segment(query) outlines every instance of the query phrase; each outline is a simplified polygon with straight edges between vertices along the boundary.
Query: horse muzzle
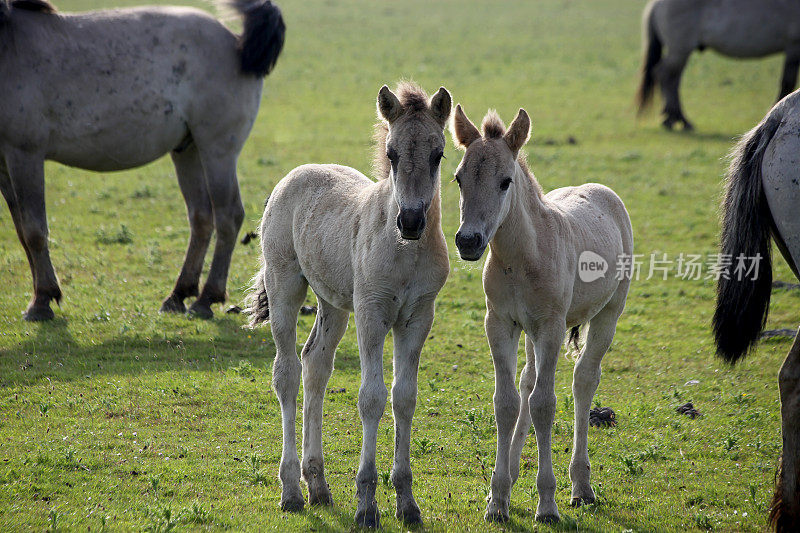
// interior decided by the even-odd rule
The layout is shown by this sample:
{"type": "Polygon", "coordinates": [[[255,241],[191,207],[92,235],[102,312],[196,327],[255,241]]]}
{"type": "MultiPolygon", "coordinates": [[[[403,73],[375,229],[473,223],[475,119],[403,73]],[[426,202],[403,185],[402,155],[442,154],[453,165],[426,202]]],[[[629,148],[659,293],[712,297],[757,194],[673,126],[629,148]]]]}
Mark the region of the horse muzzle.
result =
{"type": "Polygon", "coordinates": [[[455,241],[457,247],[461,258],[468,261],[476,261],[480,259],[484,252],[487,244],[482,234],[478,233],[467,234],[463,233],[459,230],[456,234],[455,241]]]}
{"type": "Polygon", "coordinates": [[[401,209],[397,217],[397,226],[400,231],[402,238],[408,240],[417,240],[421,237],[426,225],[426,217],[425,210],[421,207],[409,209],[401,209]]]}

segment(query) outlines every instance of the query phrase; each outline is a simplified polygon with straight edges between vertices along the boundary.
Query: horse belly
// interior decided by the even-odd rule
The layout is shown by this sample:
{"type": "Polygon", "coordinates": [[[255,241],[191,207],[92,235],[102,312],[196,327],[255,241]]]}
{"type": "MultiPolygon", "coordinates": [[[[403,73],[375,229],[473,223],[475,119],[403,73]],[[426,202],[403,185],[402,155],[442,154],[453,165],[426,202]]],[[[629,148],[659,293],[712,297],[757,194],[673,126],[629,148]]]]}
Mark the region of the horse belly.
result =
{"type": "Polygon", "coordinates": [[[754,10],[750,1],[740,15],[730,16],[731,5],[722,5],[709,11],[705,17],[700,39],[700,44],[727,56],[737,58],[754,58],[767,56],[784,50],[787,44],[787,35],[788,21],[784,19],[783,13],[778,9],[761,8],[754,10]]]}

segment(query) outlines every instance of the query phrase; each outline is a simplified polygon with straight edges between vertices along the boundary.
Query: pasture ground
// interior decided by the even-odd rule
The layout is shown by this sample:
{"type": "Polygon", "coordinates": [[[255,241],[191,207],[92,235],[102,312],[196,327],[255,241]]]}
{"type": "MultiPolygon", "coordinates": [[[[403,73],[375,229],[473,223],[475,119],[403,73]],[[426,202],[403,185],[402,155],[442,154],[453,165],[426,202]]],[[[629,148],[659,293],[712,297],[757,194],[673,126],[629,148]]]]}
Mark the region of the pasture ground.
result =
{"type": "MultiPolygon", "coordinates": [[[[207,322],[156,312],[177,276],[188,236],[185,212],[169,158],[143,168],[116,174],[93,174],[48,163],[47,188],[52,257],[66,296],[52,323],[31,325],[20,318],[31,292],[30,273],[6,208],[0,210],[0,519],[3,530],[267,530],[353,530],[354,482],[360,444],[360,423],[357,415],[358,357],[352,324],[339,349],[325,404],[324,442],[329,482],[337,505],[330,509],[310,508],[297,516],[279,512],[280,415],[270,383],[274,348],[268,328],[246,331],[243,316],[222,314],[207,322]]],[[[639,19],[643,0],[550,0],[497,2],[280,0],[288,28],[285,52],[266,83],[260,115],[240,160],[240,179],[247,215],[244,231],[255,228],[265,195],[288,170],[304,162],[337,162],[368,170],[375,98],[380,85],[411,76],[431,93],[444,84],[476,123],[491,106],[508,122],[523,105],[533,118],[533,137],[527,149],[532,169],[546,190],[587,181],[606,183],[620,194],[631,212],[638,254],[707,254],[716,251],[723,158],[735,137],[755,125],[770,107],[777,90],[781,58],[737,63],[709,52],[692,56],[683,84],[684,105],[698,133],[667,133],[652,115],[637,123],[632,105],[640,56],[639,19]]],[[[757,353],[732,370],[714,359],[709,326],[714,300],[714,282],[675,279],[675,264],[667,277],[634,282],[594,403],[617,411],[618,428],[589,431],[596,505],[571,510],[568,465],[572,443],[571,360],[561,359],[556,386],[558,402],[553,445],[562,523],[551,527],[534,523],[536,452],[531,438],[524,452],[521,477],[512,494],[511,530],[666,531],[702,530],[751,531],[763,529],[781,442],[776,374],[790,343],[786,339],[764,341],[757,353]],[[675,413],[675,406],[691,400],[704,416],[693,420],[675,413]]],[[[412,448],[416,495],[428,530],[498,530],[482,520],[496,445],[492,409],[493,369],[483,331],[482,265],[459,261],[452,240],[458,225],[458,189],[449,180],[461,157],[449,141],[443,168],[444,230],[450,246],[452,273],[438,300],[436,321],[422,357],[412,448]]],[[[388,482],[393,450],[391,412],[387,406],[378,441],[379,499],[385,531],[404,530],[394,518],[394,493],[388,482]]],[[[240,303],[256,264],[257,245],[236,248],[229,283],[230,303],[240,303]]],[[[800,291],[775,290],[768,328],[797,327],[800,291]]],[[[64,12],[100,7],[94,0],[64,0],[57,5],[64,12]]],[[[299,317],[299,344],[309,332],[314,317],[299,317]]],[[[792,280],[788,267],[778,258],[775,279],[792,280]]],[[[385,379],[391,383],[391,343],[387,341],[385,379]]],[[[138,0],[114,0],[114,5],[138,5],[138,0]]]]}

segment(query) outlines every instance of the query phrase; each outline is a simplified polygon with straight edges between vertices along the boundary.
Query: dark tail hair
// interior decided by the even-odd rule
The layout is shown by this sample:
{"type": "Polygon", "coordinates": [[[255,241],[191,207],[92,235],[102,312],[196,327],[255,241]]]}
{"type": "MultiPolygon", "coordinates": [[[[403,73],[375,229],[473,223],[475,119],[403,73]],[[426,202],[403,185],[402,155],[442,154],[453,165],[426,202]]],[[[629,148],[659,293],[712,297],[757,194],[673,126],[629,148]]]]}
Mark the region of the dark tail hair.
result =
{"type": "Polygon", "coordinates": [[[228,5],[237,11],[243,18],[243,33],[239,38],[239,49],[241,61],[241,68],[243,72],[261,77],[265,76],[271,72],[283,48],[285,37],[285,26],[280,9],[269,0],[226,0],[228,5]]]}
{"type": "Polygon", "coordinates": [[[637,92],[636,101],[638,109],[637,114],[641,114],[648,109],[652,102],[655,85],[655,67],[659,62],[662,56],[662,43],[658,36],[653,23],[653,14],[655,2],[651,2],[645,9],[642,24],[643,28],[642,35],[644,49],[640,85],[637,92]]]}
{"type": "Polygon", "coordinates": [[[580,350],[579,344],[580,334],[580,330],[581,326],[579,325],[571,328],[568,339],[567,344],[571,344],[578,353],[580,350]]]}
{"type": "Polygon", "coordinates": [[[244,313],[248,314],[249,320],[249,326],[254,327],[269,320],[269,303],[265,283],[265,276],[266,268],[264,264],[263,255],[260,260],[258,271],[252,280],[252,284],[246,296],[244,313]]]}
{"type": "Polygon", "coordinates": [[[727,187],[723,205],[723,214],[721,240],[721,255],[731,259],[730,265],[723,268],[717,286],[717,301],[713,321],[713,326],[718,356],[732,364],[745,355],[755,346],[764,327],[768,314],[772,280],[771,253],[771,232],[773,221],[763,192],[762,179],[762,163],[765,150],[780,124],[780,119],[773,110],[758,126],[744,135],[731,153],[731,162],[727,175],[727,187]],[[756,279],[735,273],[736,258],[741,255],[750,258],[761,257],[756,279]]]}

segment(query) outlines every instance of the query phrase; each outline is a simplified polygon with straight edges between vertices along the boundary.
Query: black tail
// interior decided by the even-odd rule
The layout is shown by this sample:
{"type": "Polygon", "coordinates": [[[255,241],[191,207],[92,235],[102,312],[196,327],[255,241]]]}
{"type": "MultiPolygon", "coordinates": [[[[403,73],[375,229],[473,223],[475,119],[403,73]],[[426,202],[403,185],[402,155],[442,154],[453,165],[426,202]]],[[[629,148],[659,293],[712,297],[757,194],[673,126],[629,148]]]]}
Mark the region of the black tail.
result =
{"type": "Polygon", "coordinates": [[[580,334],[580,330],[581,326],[579,325],[571,328],[568,339],[567,344],[571,344],[578,353],[580,350],[579,344],[580,334]]]}
{"type": "Polygon", "coordinates": [[[773,221],[762,189],[762,163],[765,150],[780,124],[780,118],[773,112],[755,128],[743,136],[731,153],[731,163],[727,176],[727,187],[723,207],[721,243],[721,255],[731,259],[731,265],[723,269],[717,287],[717,300],[713,326],[718,356],[732,364],[745,355],[755,346],[767,319],[772,284],[771,245],[770,237],[773,221]],[[740,255],[746,258],[761,257],[756,279],[735,271],[737,259],[740,255]]]}
{"type": "Polygon", "coordinates": [[[285,26],[280,9],[269,0],[228,0],[228,4],[236,10],[243,18],[243,26],[244,30],[239,40],[239,46],[241,61],[241,68],[243,72],[263,77],[271,72],[283,48],[285,37],[285,26]]]}
{"type": "Polygon", "coordinates": [[[265,266],[262,257],[258,271],[252,280],[252,284],[245,299],[245,307],[244,311],[249,317],[249,323],[250,327],[254,327],[269,320],[269,303],[265,283],[265,266]]]}
{"type": "Polygon", "coordinates": [[[655,67],[659,62],[662,56],[662,43],[657,34],[652,19],[655,3],[651,2],[646,8],[643,15],[643,30],[642,34],[644,52],[641,73],[641,81],[637,93],[636,99],[639,116],[648,109],[652,102],[655,85],[655,67]]]}
{"type": "Polygon", "coordinates": [[[0,0],[0,24],[5,23],[10,17],[10,8],[8,0],[0,0]]]}

